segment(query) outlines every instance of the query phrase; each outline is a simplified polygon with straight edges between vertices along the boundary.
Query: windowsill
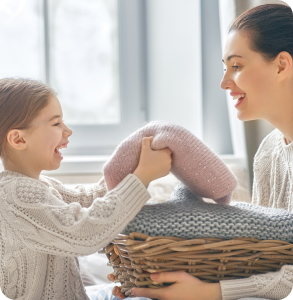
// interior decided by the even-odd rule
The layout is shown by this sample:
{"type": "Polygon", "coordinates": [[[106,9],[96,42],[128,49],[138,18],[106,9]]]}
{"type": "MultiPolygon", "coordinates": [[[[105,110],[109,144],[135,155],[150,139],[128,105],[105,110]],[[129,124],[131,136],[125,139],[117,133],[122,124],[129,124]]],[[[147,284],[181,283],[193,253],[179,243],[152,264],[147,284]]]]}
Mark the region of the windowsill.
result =
{"type": "MultiPolygon", "coordinates": [[[[59,169],[52,171],[43,171],[42,174],[50,176],[55,175],[85,175],[102,174],[103,166],[107,160],[112,156],[108,155],[86,156],[71,156],[67,155],[69,156],[64,156],[63,160],[59,169]]],[[[245,158],[234,156],[236,155],[220,155],[219,157],[226,163],[233,164],[237,164],[246,169],[246,163],[245,158]]],[[[4,170],[0,159],[0,171],[4,170]]]]}

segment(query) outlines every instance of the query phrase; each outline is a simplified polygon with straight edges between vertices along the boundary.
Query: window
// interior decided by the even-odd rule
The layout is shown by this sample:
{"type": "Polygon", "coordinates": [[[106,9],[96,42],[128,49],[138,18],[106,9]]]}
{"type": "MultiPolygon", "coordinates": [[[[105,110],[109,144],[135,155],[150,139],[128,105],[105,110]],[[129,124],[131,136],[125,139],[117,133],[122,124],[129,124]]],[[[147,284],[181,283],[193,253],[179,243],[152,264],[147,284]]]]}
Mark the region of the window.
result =
{"type": "Polygon", "coordinates": [[[144,124],[145,117],[144,78],[143,58],[144,29],[142,15],[143,1],[93,0],[10,0],[2,3],[0,9],[0,55],[0,77],[27,77],[41,80],[54,88],[63,108],[65,122],[73,129],[73,134],[70,140],[69,148],[64,151],[64,155],[96,155],[111,154],[119,142],[136,128],[144,124]]]}
{"type": "Polygon", "coordinates": [[[55,89],[63,108],[65,121],[73,131],[68,149],[63,150],[64,158],[63,163],[56,173],[95,173],[101,169],[104,162],[122,140],[139,127],[152,120],[163,120],[173,122],[185,127],[196,135],[218,154],[235,156],[238,148],[245,149],[238,141],[243,139],[243,132],[233,123],[227,109],[225,92],[219,88],[222,72],[219,17],[219,0],[195,0],[45,0],[7,0],[0,4],[0,77],[20,76],[43,80],[55,89]],[[235,136],[239,136],[239,131],[241,135],[236,143],[235,136]],[[233,137],[230,133],[232,127],[233,137]]]}

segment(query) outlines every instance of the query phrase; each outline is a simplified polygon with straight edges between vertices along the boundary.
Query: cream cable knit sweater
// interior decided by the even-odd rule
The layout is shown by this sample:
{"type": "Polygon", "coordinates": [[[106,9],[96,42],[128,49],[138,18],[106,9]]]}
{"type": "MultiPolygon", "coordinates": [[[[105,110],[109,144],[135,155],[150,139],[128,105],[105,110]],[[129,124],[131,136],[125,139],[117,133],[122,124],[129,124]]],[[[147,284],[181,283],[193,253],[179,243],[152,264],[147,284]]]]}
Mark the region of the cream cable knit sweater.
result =
{"type": "Polygon", "coordinates": [[[78,257],[92,254],[108,244],[135,216],[151,196],[137,176],[130,174],[114,189],[108,193],[103,178],[93,187],[86,190],[82,185],[70,190],[60,182],[47,176],[40,176],[40,181],[11,171],[2,171],[0,175],[0,198],[1,202],[0,217],[0,284],[3,294],[10,299],[25,300],[88,300],[80,275],[78,257]]]}
{"type": "MultiPolygon", "coordinates": [[[[293,205],[293,179],[293,143],[286,145],[283,135],[278,129],[274,129],[262,142],[254,158],[254,177],[252,203],[257,205],[288,210],[292,213],[293,205]]],[[[220,281],[223,300],[234,300],[242,298],[251,297],[270,299],[285,299],[290,293],[293,286],[293,265],[284,265],[279,271],[258,275],[254,275],[246,279],[220,281]]]]}

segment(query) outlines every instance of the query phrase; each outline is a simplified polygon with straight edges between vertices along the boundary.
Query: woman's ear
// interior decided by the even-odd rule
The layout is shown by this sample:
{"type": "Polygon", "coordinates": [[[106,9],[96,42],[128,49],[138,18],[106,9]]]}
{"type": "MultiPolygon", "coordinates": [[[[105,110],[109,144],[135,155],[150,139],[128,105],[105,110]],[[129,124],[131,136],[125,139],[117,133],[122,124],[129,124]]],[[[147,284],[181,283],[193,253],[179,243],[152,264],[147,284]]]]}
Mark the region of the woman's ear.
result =
{"type": "Polygon", "coordinates": [[[9,145],[13,148],[17,150],[24,150],[27,148],[27,144],[26,140],[23,135],[23,133],[21,130],[13,129],[9,131],[7,135],[7,141],[9,145]]]}
{"type": "Polygon", "coordinates": [[[277,64],[278,71],[277,75],[280,82],[281,81],[289,77],[291,77],[292,73],[292,59],[291,55],[287,52],[285,51],[281,51],[277,56],[275,60],[277,64]]]}

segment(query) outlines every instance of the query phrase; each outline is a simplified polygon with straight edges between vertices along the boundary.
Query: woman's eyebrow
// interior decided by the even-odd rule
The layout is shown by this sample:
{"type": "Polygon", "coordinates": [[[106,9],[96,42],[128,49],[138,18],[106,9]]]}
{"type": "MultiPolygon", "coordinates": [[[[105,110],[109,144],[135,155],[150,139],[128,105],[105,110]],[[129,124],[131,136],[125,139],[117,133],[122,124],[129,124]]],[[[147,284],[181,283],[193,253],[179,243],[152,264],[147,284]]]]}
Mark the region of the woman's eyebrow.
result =
{"type": "MultiPolygon", "coordinates": [[[[234,54],[232,55],[231,55],[227,57],[227,61],[229,61],[231,58],[236,57],[242,58],[242,56],[234,54]]],[[[222,59],[223,63],[225,63],[224,60],[225,59],[222,59]]]]}

